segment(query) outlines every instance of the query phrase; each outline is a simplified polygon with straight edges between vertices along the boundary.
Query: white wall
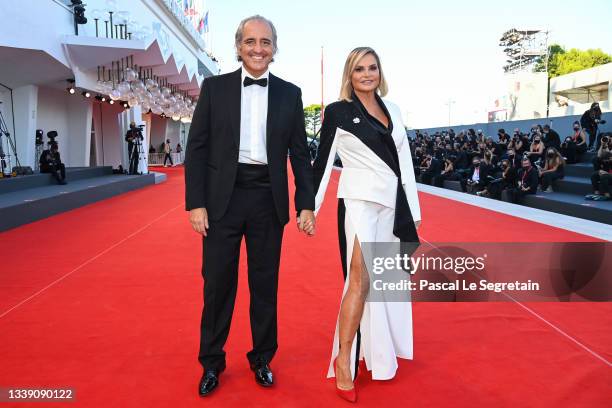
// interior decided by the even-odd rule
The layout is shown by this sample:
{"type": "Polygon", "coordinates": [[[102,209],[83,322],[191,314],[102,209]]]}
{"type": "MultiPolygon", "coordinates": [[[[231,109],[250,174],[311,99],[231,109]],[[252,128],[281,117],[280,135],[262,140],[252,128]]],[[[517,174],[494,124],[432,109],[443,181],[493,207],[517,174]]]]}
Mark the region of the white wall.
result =
{"type": "Polygon", "coordinates": [[[3,46],[18,48],[35,49],[46,51],[65,66],[69,65],[62,47],[61,39],[68,34],[74,34],[73,16],[68,8],[50,0],[23,0],[17,1],[1,0],[1,11],[0,38],[3,46]]]}
{"type": "Polygon", "coordinates": [[[118,104],[110,105],[107,103],[100,103],[96,102],[93,109],[93,115],[94,126],[96,133],[96,160],[99,165],[111,166],[116,169],[123,162],[124,136],[121,131],[119,118],[124,109],[118,104]]]}
{"type": "Polygon", "coordinates": [[[175,121],[171,119],[166,119],[166,133],[165,138],[170,140],[171,145],[173,150],[176,148],[176,144],[180,142],[180,135],[181,121],[175,121]]]}
{"type": "Polygon", "coordinates": [[[89,165],[89,158],[92,112],[92,99],[88,99],[79,94],[70,95],[64,90],[46,87],[39,87],[36,128],[44,130],[45,142],[47,142],[47,132],[54,130],[58,132],[57,140],[62,158],[67,167],[81,167],[89,165]]]}
{"type": "Polygon", "coordinates": [[[150,131],[151,142],[158,153],[160,146],[165,140],[166,136],[167,124],[168,119],[161,117],[157,115],[151,115],[151,133],[150,131]]]}
{"type": "Polygon", "coordinates": [[[607,99],[598,100],[602,112],[608,112],[612,111],[612,63],[606,64],[550,79],[550,104],[549,108],[550,116],[562,116],[580,114],[589,109],[592,102],[582,103],[572,99],[567,100],[563,98],[567,104],[563,106],[556,101],[557,92],[574,90],[581,87],[586,87],[602,83],[607,82],[607,99]]]}

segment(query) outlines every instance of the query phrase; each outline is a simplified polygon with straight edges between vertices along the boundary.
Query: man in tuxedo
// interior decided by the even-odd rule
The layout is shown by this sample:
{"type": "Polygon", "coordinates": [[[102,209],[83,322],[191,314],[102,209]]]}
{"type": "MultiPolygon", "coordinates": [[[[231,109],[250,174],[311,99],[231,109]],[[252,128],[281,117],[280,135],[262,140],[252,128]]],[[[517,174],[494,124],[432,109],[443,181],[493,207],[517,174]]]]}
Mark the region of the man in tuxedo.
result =
{"type": "Polygon", "coordinates": [[[226,366],[224,346],[229,332],[237,288],[239,256],[242,237],[246,241],[250,298],[250,315],[253,349],[246,354],[258,384],[268,387],[273,385],[273,376],[269,364],[277,349],[277,297],[278,273],[283,230],[289,219],[287,160],[288,150],[296,187],[295,195],[298,229],[309,235],[314,234],[314,193],[312,171],[306,137],[301,92],[298,87],[269,73],[268,67],[277,49],[276,30],[270,21],[258,15],[244,19],[237,29],[235,40],[238,61],[242,61],[242,67],[233,73],[206,78],[203,83],[188,137],[185,162],[186,204],[192,228],[203,235],[203,250],[204,306],[202,315],[199,360],[205,370],[199,384],[199,395],[209,395],[219,385],[219,376],[226,366]]]}

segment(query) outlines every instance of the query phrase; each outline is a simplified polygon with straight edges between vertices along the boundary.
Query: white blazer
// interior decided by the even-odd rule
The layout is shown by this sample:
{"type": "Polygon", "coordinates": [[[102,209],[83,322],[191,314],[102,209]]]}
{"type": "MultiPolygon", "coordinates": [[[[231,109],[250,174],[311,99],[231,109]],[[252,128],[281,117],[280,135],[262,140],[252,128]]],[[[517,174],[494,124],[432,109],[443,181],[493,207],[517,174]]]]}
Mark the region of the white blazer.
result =
{"type": "MultiPolygon", "coordinates": [[[[340,177],[337,194],[337,198],[349,198],[375,202],[390,208],[395,208],[397,189],[397,177],[391,168],[374,152],[355,135],[348,130],[338,126],[335,131],[334,138],[328,157],[324,173],[318,188],[315,200],[315,215],[320,210],[330,178],[336,153],[340,156],[343,166],[340,177]]],[[[392,136],[397,150],[402,178],[402,182],[414,222],[421,220],[421,215],[412,160],[409,143],[399,108],[392,102],[383,100],[393,123],[392,136]]],[[[363,120],[356,115],[352,120],[355,130],[359,128],[363,120]]]]}

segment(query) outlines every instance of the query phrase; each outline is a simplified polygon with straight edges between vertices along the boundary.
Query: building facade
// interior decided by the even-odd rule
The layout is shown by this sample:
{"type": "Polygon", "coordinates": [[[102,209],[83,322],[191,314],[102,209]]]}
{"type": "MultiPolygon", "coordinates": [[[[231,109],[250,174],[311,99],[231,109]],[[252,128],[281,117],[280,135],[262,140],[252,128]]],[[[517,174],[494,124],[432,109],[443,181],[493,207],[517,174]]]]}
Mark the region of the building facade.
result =
{"type": "MultiPolygon", "coordinates": [[[[146,171],[147,153],[151,147],[158,151],[165,140],[170,138],[173,149],[179,142],[183,146],[203,78],[218,73],[217,61],[208,53],[201,27],[193,26],[198,17],[185,12],[185,2],[174,0],[88,0],[81,10],[69,0],[24,0],[3,3],[3,21],[0,30],[0,109],[21,165],[35,168],[37,161],[36,130],[43,130],[45,146],[48,132],[57,131],[57,140],[63,160],[68,167],[107,165],[127,168],[128,162],[125,134],[131,121],[143,126],[143,154],[140,170],[146,171]]],[[[4,136],[4,150],[10,149],[8,139],[4,136]]]]}

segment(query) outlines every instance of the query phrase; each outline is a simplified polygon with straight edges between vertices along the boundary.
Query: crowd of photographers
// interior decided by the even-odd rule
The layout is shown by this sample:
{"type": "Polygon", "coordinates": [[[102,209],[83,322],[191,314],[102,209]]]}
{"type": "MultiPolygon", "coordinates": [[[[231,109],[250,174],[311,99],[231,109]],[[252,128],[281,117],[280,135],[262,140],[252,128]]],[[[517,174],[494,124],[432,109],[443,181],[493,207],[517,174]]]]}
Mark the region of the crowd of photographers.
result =
{"type": "Polygon", "coordinates": [[[482,131],[471,129],[457,133],[452,129],[430,135],[425,132],[416,131],[416,137],[410,140],[415,174],[420,177],[422,183],[442,187],[445,180],[459,181],[462,191],[499,200],[505,190],[511,202],[518,203],[523,196],[541,191],[546,193],[551,192],[554,181],[563,178],[565,165],[579,162],[586,151],[597,152],[593,160],[593,173],[591,178],[593,193],[584,198],[599,201],[610,200],[612,143],[608,134],[598,133],[598,125],[606,122],[601,120],[601,110],[595,102],[579,121],[573,122],[573,129],[559,129],[568,136],[562,137],[548,125],[534,125],[528,134],[516,129],[510,135],[503,129],[499,129],[496,138],[485,135],[482,131]]]}

